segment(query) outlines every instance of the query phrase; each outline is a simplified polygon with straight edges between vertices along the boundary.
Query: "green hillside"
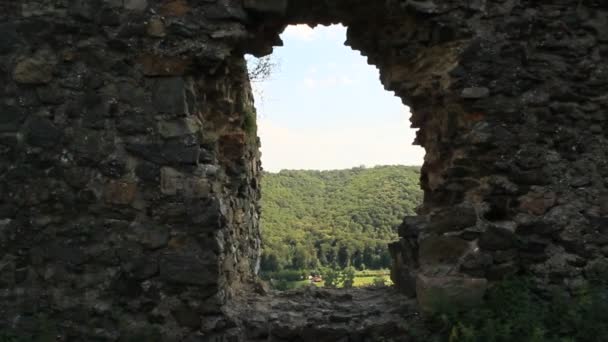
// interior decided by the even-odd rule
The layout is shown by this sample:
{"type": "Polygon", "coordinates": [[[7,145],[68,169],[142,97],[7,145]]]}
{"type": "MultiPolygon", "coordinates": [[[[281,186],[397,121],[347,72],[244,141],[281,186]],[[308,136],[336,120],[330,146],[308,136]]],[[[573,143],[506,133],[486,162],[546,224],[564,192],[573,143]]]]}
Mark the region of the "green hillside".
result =
{"type": "Polygon", "coordinates": [[[321,266],[329,266],[380,269],[390,265],[387,243],[396,238],[396,229],[405,215],[413,214],[422,199],[422,192],[419,187],[419,167],[393,166],[381,166],[372,168],[355,168],[347,170],[317,171],[282,171],[278,173],[264,173],[262,183],[262,215],[261,219],[264,247],[262,258],[262,272],[272,272],[287,269],[316,269],[321,266]]]}

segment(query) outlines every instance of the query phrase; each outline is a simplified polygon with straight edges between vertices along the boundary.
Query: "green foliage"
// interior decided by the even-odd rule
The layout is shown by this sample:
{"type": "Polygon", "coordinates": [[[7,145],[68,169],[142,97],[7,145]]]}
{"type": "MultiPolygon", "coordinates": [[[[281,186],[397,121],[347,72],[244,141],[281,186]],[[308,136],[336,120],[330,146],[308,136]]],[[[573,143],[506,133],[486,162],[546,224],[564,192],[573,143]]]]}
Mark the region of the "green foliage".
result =
{"type": "Polygon", "coordinates": [[[387,244],[397,238],[396,229],[405,215],[411,215],[422,200],[422,192],[419,186],[419,168],[403,166],[382,166],[367,169],[362,167],[345,170],[323,171],[282,171],[278,173],[264,173],[262,181],[262,212],[261,221],[264,247],[261,266],[263,274],[289,269],[317,269],[321,267],[331,267],[344,268],[352,266],[360,270],[389,268],[391,260],[387,244]]]}
{"type": "Polygon", "coordinates": [[[324,278],[324,286],[330,288],[337,288],[341,282],[342,277],[341,272],[341,271],[335,268],[328,268],[323,272],[324,278]]]}
{"type": "Polygon", "coordinates": [[[302,270],[283,270],[279,271],[270,273],[267,274],[268,278],[273,279],[288,281],[297,281],[305,279],[308,275],[306,271],[302,270]]]}
{"type": "Polygon", "coordinates": [[[375,287],[381,287],[386,286],[386,279],[383,277],[374,277],[373,280],[372,285],[375,287]]]}
{"type": "Polygon", "coordinates": [[[342,284],[344,288],[352,288],[354,284],[356,271],[354,267],[350,266],[343,270],[342,275],[342,284]]]}
{"type": "Polygon", "coordinates": [[[351,266],[344,269],[339,269],[335,267],[329,268],[324,269],[322,273],[324,281],[324,287],[333,288],[351,288],[355,286],[357,276],[357,272],[355,268],[351,266]]]}
{"type": "Polygon", "coordinates": [[[256,114],[254,110],[249,110],[245,112],[244,117],[243,126],[243,130],[248,133],[248,135],[253,137],[256,136],[257,130],[257,125],[256,114]]]}
{"type": "Polygon", "coordinates": [[[431,320],[433,330],[442,332],[439,341],[456,342],[508,342],[513,341],[536,342],[593,342],[608,341],[608,286],[597,286],[582,296],[574,298],[554,293],[549,299],[540,295],[538,290],[528,281],[519,279],[505,281],[494,288],[488,294],[487,299],[482,307],[463,313],[458,313],[455,309],[437,316],[431,320]]]}

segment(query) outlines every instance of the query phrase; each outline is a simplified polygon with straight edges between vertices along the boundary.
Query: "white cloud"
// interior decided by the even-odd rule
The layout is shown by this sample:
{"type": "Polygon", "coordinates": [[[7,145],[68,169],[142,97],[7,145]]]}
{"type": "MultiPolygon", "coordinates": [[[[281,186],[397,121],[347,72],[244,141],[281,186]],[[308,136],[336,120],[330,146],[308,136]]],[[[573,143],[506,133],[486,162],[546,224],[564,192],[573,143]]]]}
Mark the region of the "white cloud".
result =
{"type": "Polygon", "coordinates": [[[296,25],[289,25],[282,34],[281,37],[285,40],[295,39],[305,41],[312,41],[320,39],[335,41],[344,40],[346,33],[346,28],[341,25],[319,26],[314,29],[307,25],[303,24],[296,25]]]}
{"type": "Polygon", "coordinates": [[[296,39],[308,41],[312,41],[315,35],[314,30],[307,25],[300,24],[298,25],[291,25],[286,28],[282,35],[284,39],[296,39]]]}
{"type": "Polygon", "coordinates": [[[409,129],[405,121],[398,124],[382,124],[365,127],[350,127],[307,129],[293,129],[282,126],[270,120],[262,118],[258,123],[262,146],[262,160],[264,169],[271,171],[278,171],[282,169],[340,169],[353,167],[363,164],[368,166],[392,164],[421,165],[424,158],[424,151],[421,147],[411,145],[415,135],[415,130],[409,129]]]}
{"type": "Polygon", "coordinates": [[[303,82],[306,88],[313,90],[324,89],[331,88],[339,86],[346,86],[355,85],[356,81],[348,76],[344,76],[328,75],[330,76],[316,78],[311,75],[306,77],[303,82]]]}

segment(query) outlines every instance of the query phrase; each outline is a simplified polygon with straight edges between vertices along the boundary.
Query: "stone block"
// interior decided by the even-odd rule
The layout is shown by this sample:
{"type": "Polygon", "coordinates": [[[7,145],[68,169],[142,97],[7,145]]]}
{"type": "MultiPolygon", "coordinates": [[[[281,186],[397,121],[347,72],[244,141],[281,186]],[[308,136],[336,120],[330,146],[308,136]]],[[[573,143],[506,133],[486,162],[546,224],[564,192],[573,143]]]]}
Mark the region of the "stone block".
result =
{"type": "Polygon", "coordinates": [[[12,106],[0,105],[0,132],[6,132],[17,131],[24,120],[25,119],[25,115],[22,109],[18,108],[20,107],[12,106]]]}
{"type": "Polygon", "coordinates": [[[128,151],[146,160],[160,165],[167,164],[197,164],[200,153],[200,147],[196,145],[192,146],[187,146],[181,143],[175,142],[163,144],[144,144],[138,143],[126,144],[125,147],[128,151]]]}
{"type": "Polygon", "coordinates": [[[161,170],[160,189],[162,194],[173,196],[177,194],[179,190],[183,190],[183,185],[184,175],[178,171],[172,168],[168,167],[162,167],[161,170]]]}
{"type": "Polygon", "coordinates": [[[61,88],[55,87],[51,85],[49,85],[42,87],[38,87],[36,90],[39,98],[42,103],[55,105],[63,103],[65,96],[65,92],[61,88]]]}
{"type": "Polygon", "coordinates": [[[477,215],[475,209],[471,207],[461,206],[459,207],[453,207],[445,208],[433,213],[430,218],[430,221],[427,227],[430,232],[441,233],[456,231],[476,225],[477,219],[477,215]]]}
{"type": "Polygon", "coordinates": [[[124,8],[128,10],[139,11],[144,11],[148,6],[148,1],[146,0],[124,0],[124,8]]]}
{"type": "Polygon", "coordinates": [[[27,123],[27,142],[33,146],[46,147],[51,147],[57,144],[62,134],[61,130],[56,127],[51,121],[45,118],[39,117],[34,117],[27,123]]]}
{"type": "Polygon", "coordinates": [[[184,164],[197,164],[199,159],[200,151],[200,147],[196,146],[185,146],[181,144],[165,144],[162,149],[161,152],[167,162],[171,163],[184,164]]]}
{"type": "Polygon", "coordinates": [[[186,85],[184,79],[180,77],[169,77],[167,78],[159,78],[155,80],[152,90],[154,108],[161,113],[180,115],[184,115],[188,113],[186,102],[186,85]]]}
{"type": "Polygon", "coordinates": [[[196,329],[200,328],[201,324],[201,317],[196,311],[189,307],[184,305],[182,305],[171,311],[173,316],[180,326],[187,327],[192,329],[196,329]]]}
{"type": "Polygon", "coordinates": [[[516,246],[517,242],[517,238],[515,234],[516,225],[513,221],[509,223],[500,225],[496,224],[489,226],[481,236],[478,242],[480,248],[487,250],[507,250],[516,246]]]}
{"type": "Polygon", "coordinates": [[[33,57],[24,59],[18,62],[13,72],[13,78],[17,83],[26,84],[42,84],[49,83],[53,78],[54,65],[40,57],[33,57]]]}
{"type": "Polygon", "coordinates": [[[16,258],[11,255],[7,255],[0,260],[0,287],[7,289],[13,287],[15,284],[15,275],[16,267],[15,260],[16,258]]]}
{"type": "Polygon", "coordinates": [[[416,280],[416,291],[419,308],[423,314],[431,314],[443,312],[447,310],[464,310],[481,305],[488,286],[487,280],[482,278],[459,277],[455,276],[428,277],[419,273],[416,280]]]}
{"type": "Polygon", "coordinates": [[[70,5],[68,9],[69,13],[74,16],[80,19],[90,21],[94,19],[98,14],[101,7],[101,3],[100,0],[70,0],[70,5]]]}
{"type": "MultiPolygon", "coordinates": [[[[179,56],[162,56],[146,53],[139,56],[137,60],[142,67],[144,75],[149,76],[182,76],[191,64],[191,59],[179,56]]],[[[161,33],[157,32],[155,34],[159,35],[161,33]]],[[[148,29],[150,32],[150,27],[148,29]]]]}
{"type": "Polygon", "coordinates": [[[160,121],[158,124],[158,130],[161,136],[165,138],[170,138],[193,134],[198,132],[201,128],[201,122],[196,118],[191,116],[186,118],[169,121],[160,121]]]}
{"type": "Polygon", "coordinates": [[[166,36],[166,31],[164,22],[159,18],[155,17],[151,19],[150,20],[147,26],[147,34],[152,37],[161,38],[165,36],[166,36]]]}
{"type": "Polygon", "coordinates": [[[530,214],[539,216],[544,214],[551,208],[556,204],[557,197],[555,192],[550,191],[544,192],[533,191],[519,198],[520,203],[519,207],[522,211],[530,214]]]}
{"type": "Polygon", "coordinates": [[[419,245],[419,252],[418,256],[421,267],[440,265],[455,265],[459,263],[461,258],[469,251],[471,250],[471,245],[469,242],[456,237],[446,236],[431,236],[421,241],[419,245]]]}
{"type": "Polygon", "coordinates": [[[106,185],[104,193],[105,198],[106,202],[111,204],[126,205],[131,204],[134,200],[136,195],[137,189],[137,184],[132,182],[120,181],[112,180],[106,185]]]}
{"type": "Polygon", "coordinates": [[[161,183],[160,188],[162,193],[166,195],[173,196],[180,194],[188,198],[202,198],[207,196],[211,192],[211,187],[207,179],[192,175],[184,174],[170,167],[163,167],[161,170],[161,183]]]}
{"type": "Polygon", "coordinates": [[[422,231],[426,228],[427,220],[427,216],[406,216],[401,224],[398,228],[398,233],[400,237],[414,238],[418,237],[420,231],[422,231]]]}
{"type": "Polygon", "coordinates": [[[74,133],[71,145],[75,155],[78,158],[91,163],[97,163],[113,151],[114,136],[113,135],[91,130],[77,129],[74,133]]]}
{"type": "Polygon", "coordinates": [[[130,239],[141,244],[144,248],[151,249],[157,249],[166,246],[169,240],[169,229],[165,226],[157,225],[149,223],[134,222],[130,227],[129,235],[130,239]]]}
{"type": "Polygon", "coordinates": [[[18,40],[17,29],[15,24],[11,23],[4,23],[0,25],[0,35],[4,38],[0,40],[0,55],[6,54],[12,51],[12,50],[17,44],[18,40]]]}
{"type": "Polygon", "coordinates": [[[191,246],[193,242],[183,245],[181,241],[175,241],[175,239],[169,243],[173,250],[165,252],[161,255],[160,264],[160,275],[163,280],[170,283],[201,286],[216,286],[219,279],[219,264],[216,256],[212,253],[203,253],[200,248],[191,246]]]}
{"type": "Polygon", "coordinates": [[[488,97],[490,93],[489,89],[484,87],[472,87],[470,88],[466,88],[462,90],[461,96],[466,99],[476,99],[488,97]]]}
{"type": "Polygon", "coordinates": [[[165,16],[172,17],[177,17],[186,15],[191,9],[187,2],[184,0],[169,0],[165,1],[160,10],[160,13],[165,16]]]}

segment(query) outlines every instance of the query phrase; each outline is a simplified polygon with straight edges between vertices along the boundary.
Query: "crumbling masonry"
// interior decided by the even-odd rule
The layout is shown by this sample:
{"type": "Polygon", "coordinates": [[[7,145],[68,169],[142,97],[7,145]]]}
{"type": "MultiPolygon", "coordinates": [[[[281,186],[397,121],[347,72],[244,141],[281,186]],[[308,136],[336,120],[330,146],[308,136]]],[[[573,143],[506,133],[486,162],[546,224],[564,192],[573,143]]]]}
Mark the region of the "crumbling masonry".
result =
{"type": "MultiPolygon", "coordinates": [[[[360,52],[381,71],[381,83],[413,109],[412,124],[419,130],[416,142],[427,150],[421,181],[426,196],[417,216],[406,218],[399,231],[401,239],[390,246],[394,260],[392,276],[400,292],[417,299],[419,310],[431,311],[436,300],[460,306],[475,305],[491,283],[521,271],[533,276],[542,287],[577,292],[589,279],[608,272],[608,2],[596,0],[119,0],[0,0],[0,331],[29,332],[40,328],[44,320],[62,341],[253,341],[230,316],[230,303],[253,293],[260,252],[259,203],[260,167],[253,101],[243,54],[266,55],[281,42],[278,35],[289,23],[348,25],[347,45],[360,52]]],[[[255,338],[281,340],[267,330],[255,338]]]]}

